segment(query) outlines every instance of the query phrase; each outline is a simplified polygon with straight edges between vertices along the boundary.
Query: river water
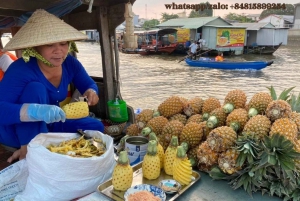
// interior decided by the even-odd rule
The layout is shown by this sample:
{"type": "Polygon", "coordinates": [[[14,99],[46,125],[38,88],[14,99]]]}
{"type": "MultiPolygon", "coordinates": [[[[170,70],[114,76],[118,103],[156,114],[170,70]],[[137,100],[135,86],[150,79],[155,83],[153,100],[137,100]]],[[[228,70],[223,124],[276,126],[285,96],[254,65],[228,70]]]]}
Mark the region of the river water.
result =
{"type": "MultiPolygon", "coordinates": [[[[204,99],[211,97],[216,97],[222,102],[229,91],[235,89],[241,89],[245,92],[249,100],[256,93],[262,91],[268,92],[267,87],[273,85],[277,93],[287,88],[297,86],[293,91],[297,95],[300,91],[300,48],[293,46],[282,46],[272,55],[257,55],[251,54],[239,56],[225,57],[225,59],[238,61],[249,60],[274,60],[274,63],[266,68],[259,71],[241,70],[224,70],[190,67],[183,61],[179,63],[178,61],[182,59],[184,55],[158,55],[142,56],[138,54],[129,54],[119,53],[120,61],[120,73],[121,93],[124,100],[135,109],[140,108],[144,109],[149,108],[155,108],[163,101],[172,95],[179,95],[188,98],[192,98],[198,96],[204,99]]],[[[81,42],[76,42],[79,50],[78,58],[82,63],[90,75],[102,77],[102,64],[99,44],[95,43],[81,42]]]]}

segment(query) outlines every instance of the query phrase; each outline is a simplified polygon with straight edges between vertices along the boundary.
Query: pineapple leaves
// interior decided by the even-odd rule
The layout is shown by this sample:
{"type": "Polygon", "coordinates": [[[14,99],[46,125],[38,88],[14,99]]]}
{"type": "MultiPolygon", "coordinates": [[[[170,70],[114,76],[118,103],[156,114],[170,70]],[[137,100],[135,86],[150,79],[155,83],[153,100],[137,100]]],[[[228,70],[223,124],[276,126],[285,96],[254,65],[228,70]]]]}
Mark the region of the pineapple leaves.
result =
{"type": "Polygon", "coordinates": [[[276,92],[273,86],[269,87],[266,88],[270,91],[270,94],[273,100],[286,100],[284,101],[288,100],[289,96],[290,97],[289,93],[296,87],[292,87],[288,89],[284,89],[278,97],[277,96],[276,92]]]}

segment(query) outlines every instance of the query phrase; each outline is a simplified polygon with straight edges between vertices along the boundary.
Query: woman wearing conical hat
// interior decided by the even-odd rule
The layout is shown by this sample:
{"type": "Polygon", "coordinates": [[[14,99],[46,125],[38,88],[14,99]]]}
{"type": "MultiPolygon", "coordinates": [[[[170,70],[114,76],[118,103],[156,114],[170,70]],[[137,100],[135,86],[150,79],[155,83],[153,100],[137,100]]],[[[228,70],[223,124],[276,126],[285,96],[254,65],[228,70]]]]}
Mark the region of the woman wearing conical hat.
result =
{"type": "Polygon", "coordinates": [[[66,98],[68,91],[68,84],[73,83],[80,93],[87,97],[88,105],[94,105],[98,103],[99,98],[97,85],[89,76],[80,62],[74,57],[68,54],[70,50],[77,51],[74,41],[86,39],[86,35],[80,32],[53,15],[43,10],[36,10],[26,23],[8,43],[3,50],[22,50],[22,56],[10,66],[0,84],[0,143],[18,149],[7,161],[12,162],[13,160],[25,158],[27,151],[27,145],[38,133],[57,132],[75,132],[79,129],[88,130],[97,130],[103,132],[104,128],[102,122],[94,118],[88,117],[77,119],[67,119],[63,110],[59,107],[59,103],[66,98]]]}

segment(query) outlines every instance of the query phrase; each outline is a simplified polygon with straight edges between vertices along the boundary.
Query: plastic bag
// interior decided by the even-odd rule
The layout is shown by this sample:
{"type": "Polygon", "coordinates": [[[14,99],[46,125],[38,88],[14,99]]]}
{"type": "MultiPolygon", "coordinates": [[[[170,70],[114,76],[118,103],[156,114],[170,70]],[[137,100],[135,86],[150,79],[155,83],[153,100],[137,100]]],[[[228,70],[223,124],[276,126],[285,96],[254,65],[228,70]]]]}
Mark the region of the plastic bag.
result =
{"type": "Polygon", "coordinates": [[[29,174],[25,190],[15,197],[15,201],[25,201],[29,200],[50,201],[54,200],[56,201],[71,200],[88,194],[96,191],[98,185],[107,180],[112,176],[113,168],[116,163],[114,158],[113,139],[109,136],[97,131],[84,131],[89,135],[101,138],[106,144],[107,151],[100,157],[82,158],[76,158],[69,156],[50,152],[46,147],[51,144],[58,144],[63,141],[69,140],[80,136],[74,133],[55,133],[39,134],[29,143],[26,158],[27,161],[29,174]]]}
{"type": "Polygon", "coordinates": [[[27,164],[25,159],[24,159],[15,163],[0,171],[0,201],[8,201],[12,199],[18,194],[24,190],[27,181],[28,175],[28,171],[27,164]]]}

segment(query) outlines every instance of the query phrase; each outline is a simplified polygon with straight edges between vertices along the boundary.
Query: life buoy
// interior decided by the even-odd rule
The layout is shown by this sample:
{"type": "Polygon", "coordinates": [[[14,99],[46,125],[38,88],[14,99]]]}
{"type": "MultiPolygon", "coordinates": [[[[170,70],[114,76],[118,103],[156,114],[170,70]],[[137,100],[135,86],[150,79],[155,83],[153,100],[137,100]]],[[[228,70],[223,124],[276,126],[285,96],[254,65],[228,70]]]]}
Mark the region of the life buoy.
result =
{"type": "Polygon", "coordinates": [[[176,49],[180,51],[184,51],[184,45],[182,44],[178,44],[176,49]]]}

